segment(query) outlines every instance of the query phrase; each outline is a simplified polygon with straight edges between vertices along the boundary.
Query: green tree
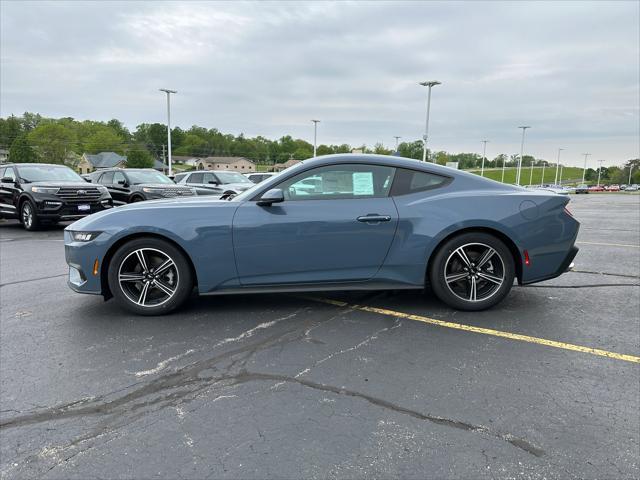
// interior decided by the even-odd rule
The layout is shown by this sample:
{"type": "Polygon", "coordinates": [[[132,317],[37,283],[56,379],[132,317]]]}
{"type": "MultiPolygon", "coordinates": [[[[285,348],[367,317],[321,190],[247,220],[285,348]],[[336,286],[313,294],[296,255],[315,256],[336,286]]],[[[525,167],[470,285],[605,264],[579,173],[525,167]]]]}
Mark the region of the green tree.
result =
{"type": "Polygon", "coordinates": [[[38,161],[38,155],[29,143],[26,133],[22,133],[12,142],[9,154],[9,161],[19,163],[32,163],[38,161]]]}
{"type": "Polygon", "coordinates": [[[50,163],[64,164],[68,152],[73,152],[76,147],[76,138],[74,132],[70,129],[58,123],[47,123],[41,122],[35,129],[28,134],[28,142],[35,147],[41,160],[50,163]]]}
{"type": "Polygon", "coordinates": [[[5,119],[0,119],[0,147],[7,147],[13,144],[13,143],[18,137],[22,132],[22,124],[21,120],[13,115],[12,115],[5,119]]]}
{"type": "Polygon", "coordinates": [[[127,152],[127,157],[126,166],[130,168],[151,168],[154,166],[154,162],[153,158],[149,152],[144,148],[139,146],[127,152]]]}
{"type": "Polygon", "coordinates": [[[123,154],[125,145],[121,136],[109,126],[101,126],[87,137],[83,144],[84,149],[86,153],[94,154],[102,152],[114,152],[119,154],[123,154]]]}

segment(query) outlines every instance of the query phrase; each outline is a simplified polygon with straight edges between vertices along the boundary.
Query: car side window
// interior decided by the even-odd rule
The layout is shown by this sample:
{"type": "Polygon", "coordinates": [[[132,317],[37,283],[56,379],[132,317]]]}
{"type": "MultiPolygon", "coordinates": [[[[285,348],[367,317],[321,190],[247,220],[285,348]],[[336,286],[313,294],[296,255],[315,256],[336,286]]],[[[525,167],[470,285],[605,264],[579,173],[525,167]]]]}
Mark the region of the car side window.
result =
{"type": "Polygon", "coordinates": [[[109,185],[113,184],[113,182],[114,172],[106,172],[100,177],[99,182],[101,184],[109,185]]]}
{"type": "Polygon", "coordinates": [[[195,173],[191,174],[187,181],[187,183],[192,184],[202,184],[203,182],[203,173],[195,173]]]}
{"type": "Polygon", "coordinates": [[[283,190],[285,199],[290,200],[348,199],[365,198],[376,198],[388,196],[393,180],[395,168],[386,166],[361,164],[344,164],[320,167],[304,172],[282,182],[276,187],[283,190]]]}
{"type": "Polygon", "coordinates": [[[203,173],[203,183],[208,184],[209,184],[213,182],[217,182],[217,180],[215,176],[213,174],[209,173],[205,173],[204,175],[203,173]]]}
{"type": "Polygon", "coordinates": [[[403,195],[425,191],[441,187],[446,185],[451,182],[451,178],[445,176],[422,171],[399,168],[397,170],[391,191],[391,196],[396,196],[403,195]]]}
{"type": "Polygon", "coordinates": [[[14,182],[16,178],[16,177],[14,169],[11,167],[6,167],[6,169],[4,173],[1,177],[6,177],[11,178],[14,182]]]}
{"type": "Polygon", "coordinates": [[[125,182],[122,184],[126,183],[126,179],[123,173],[121,172],[115,172],[113,176],[113,184],[119,184],[119,182],[125,182]]]}
{"type": "Polygon", "coordinates": [[[4,178],[4,176],[5,168],[0,168],[0,179],[3,178],[4,178]]]}
{"type": "Polygon", "coordinates": [[[180,183],[182,179],[186,177],[189,174],[182,173],[180,174],[175,175],[174,180],[175,183],[180,183]]]}

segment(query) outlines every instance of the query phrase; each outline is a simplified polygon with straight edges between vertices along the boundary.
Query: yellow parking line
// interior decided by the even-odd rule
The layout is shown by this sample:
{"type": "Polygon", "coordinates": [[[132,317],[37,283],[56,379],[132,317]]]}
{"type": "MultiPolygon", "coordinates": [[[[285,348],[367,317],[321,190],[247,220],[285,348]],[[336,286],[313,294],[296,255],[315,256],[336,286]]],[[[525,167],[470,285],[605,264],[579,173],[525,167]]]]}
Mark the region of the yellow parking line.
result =
{"type": "Polygon", "coordinates": [[[631,355],[617,353],[599,349],[519,334],[485,328],[435,319],[423,316],[405,313],[386,309],[348,303],[342,301],[330,299],[305,296],[304,298],[315,301],[342,307],[346,307],[356,310],[369,312],[406,319],[447,328],[488,335],[552,347],[571,351],[575,351],[634,363],[640,363],[640,357],[631,355]]]}
{"type": "Polygon", "coordinates": [[[635,248],[640,248],[640,245],[626,244],[606,243],[590,242],[578,241],[577,244],[593,245],[602,246],[626,247],[635,248]]]}

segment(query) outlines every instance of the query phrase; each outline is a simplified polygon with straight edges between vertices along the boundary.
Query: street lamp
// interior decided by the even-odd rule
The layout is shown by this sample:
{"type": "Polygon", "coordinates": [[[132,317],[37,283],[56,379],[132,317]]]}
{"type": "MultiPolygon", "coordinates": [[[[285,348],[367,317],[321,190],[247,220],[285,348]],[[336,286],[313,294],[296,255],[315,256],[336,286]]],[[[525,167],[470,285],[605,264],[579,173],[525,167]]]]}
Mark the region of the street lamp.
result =
{"type": "Polygon", "coordinates": [[[505,170],[506,160],[507,158],[505,154],[503,157],[502,174],[501,182],[504,183],[505,170]]]}
{"type": "Polygon", "coordinates": [[[486,145],[488,141],[489,140],[483,140],[481,141],[483,144],[483,154],[481,168],[481,176],[483,177],[485,159],[486,155],[486,145]]]}
{"type": "Polygon", "coordinates": [[[629,170],[629,176],[628,185],[631,185],[632,173],[633,167],[633,163],[630,163],[629,170]]]}
{"type": "Polygon", "coordinates": [[[544,175],[545,171],[546,161],[543,161],[542,170],[542,176],[540,186],[542,187],[544,183],[544,175]]]}
{"type": "Polygon", "coordinates": [[[319,120],[312,119],[311,121],[314,123],[314,144],[313,157],[316,157],[317,149],[317,124],[321,121],[319,120]]]}
{"type": "Polygon", "coordinates": [[[399,136],[394,136],[395,140],[395,151],[398,152],[399,143],[399,139],[403,137],[399,136]]]}
{"type": "Polygon", "coordinates": [[[600,181],[601,175],[602,163],[605,161],[603,160],[598,160],[599,165],[598,172],[597,186],[599,187],[600,185],[600,181]]]}
{"type": "Polygon", "coordinates": [[[558,185],[558,176],[560,164],[560,152],[564,150],[563,148],[559,148],[558,150],[557,161],[555,178],[554,185],[558,185]]]}
{"type": "Polygon", "coordinates": [[[584,153],[584,164],[582,178],[582,183],[583,185],[585,181],[585,177],[587,162],[587,157],[591,155],[590,153],[584,153]]]}
{"type": "Polygon", "coordinates": [[[429,121],[430,113],[431,93],[432,87],[442,83],[438,81],[426,81],[420,83],[420,85],[428,87],[427,106],[425,128],[425,132],[423,138],[423,162],[427,162],[427,147],[428,139],[429,121]]]}
{"type": "Polygon", "coordinates": [[[533,185],[532,184],[533,171],[534,167],[535,159],[532,159],[531,163],[530,174],[530,179],[529,186],[533,185]]]}
{"type": "Polygon", "coordinates": [[[530,126],[519,126],[518,128],[522,129],[522,134],[521,149],[516,176],[516,184],[520,186],[520,181],[522,164],[524,147],[524,142],[526,129],[531,128],[530,126]]]}
{"type": "Polygon", "coordinates": [[[562,183],[563,167],[563,165],[560,165],[560,175],[559,180],[561,186],[562,183]]]}
{"type": "Polygon", "coordinates": [[[168,154],[168,175],[171,176],[172,174],[172,159],[171,136],[170,108],[170,95],[177,93],[177,91],[168,89],[159,89],[159,91],[165,92],[167,97],[167,132],[168,154]]]}

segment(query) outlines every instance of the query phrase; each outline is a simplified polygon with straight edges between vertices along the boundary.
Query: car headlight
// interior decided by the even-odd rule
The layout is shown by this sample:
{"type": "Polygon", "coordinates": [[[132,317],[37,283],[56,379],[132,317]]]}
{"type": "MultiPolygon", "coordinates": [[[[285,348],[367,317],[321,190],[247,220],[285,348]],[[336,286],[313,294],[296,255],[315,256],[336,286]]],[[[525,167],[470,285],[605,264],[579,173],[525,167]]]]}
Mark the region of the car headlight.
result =
{"type": "Polygon", "coordinates": [[[59,191],[59,187],[49,187],[33,186],[32,188],[31,186],[31,191],[35,193],[55,194],[59,191]]]}
{"type": "Polygon", "coordinates": [[[143,190],[146,193],[161,193],[164,191],[161,189],[154,188],[148,187],[143,187],[142,191],[143,190]]]}
{"type": "Polygon", "coordinates": [[[83,242],[88,242],[96,238],[101,232],[89,232],[73,231],[71,232],[70,232],[72,237],[74,241],[83,242]]]}

